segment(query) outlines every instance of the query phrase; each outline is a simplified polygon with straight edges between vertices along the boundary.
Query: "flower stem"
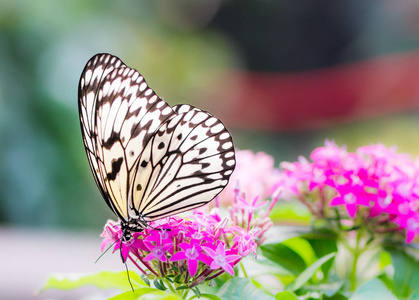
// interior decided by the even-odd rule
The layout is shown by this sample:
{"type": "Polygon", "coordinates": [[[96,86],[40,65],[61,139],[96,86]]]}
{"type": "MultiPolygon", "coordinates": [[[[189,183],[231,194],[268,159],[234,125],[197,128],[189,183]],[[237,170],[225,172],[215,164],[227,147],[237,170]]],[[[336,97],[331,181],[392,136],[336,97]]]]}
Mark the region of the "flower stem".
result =
{"type": "Polygon", "coordinates": [[[145,275],[147,275],[147,274],[135,261],[129,254],[128,257],[135,266],[145,275]]]}
{"type": "Polygon", "coordinates": [[[243,265],[241,261],[239,262],[241,263],[239,263],[242,270],[244,274],[245,278],[248,278],[247,274],[243,265]]]}
{"type": "Polygon", "coordinates": [[[302,195],[299,195],[298,198],[310,211],[313,216],[318,216],[317,212],[313,209],[313,208],[308,202],[302,195]]]}
{"type": "Polygon", "coordinates": [[[351,291],[355,291],[357,286],[357,265],[359,257],[362,251],[359,247],[361,238],[363,231],[362,229],[361,229],[357,231],[357,234],[355,248],[353,248],[353,252],[352,250],[353,256],[352,267],[350,275],[350,289],[351,291]]]}

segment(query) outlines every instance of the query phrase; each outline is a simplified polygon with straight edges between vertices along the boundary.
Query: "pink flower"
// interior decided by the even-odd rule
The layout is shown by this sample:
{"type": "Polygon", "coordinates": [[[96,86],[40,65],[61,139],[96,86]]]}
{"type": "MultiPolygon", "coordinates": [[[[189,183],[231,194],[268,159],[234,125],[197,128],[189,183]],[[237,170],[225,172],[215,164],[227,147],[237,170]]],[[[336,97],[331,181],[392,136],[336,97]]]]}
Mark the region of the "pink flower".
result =
{"type": "Polygon", "coordinates": [[[255,241],[261,229],[257,228],[253,229],[249,232],[247,232],[243,230],[237,230],[241,228],[237,228],[236,231],[236,235],[233,240],[235,242],[238,244],[238,252],[241,256],[245,257],[246,256],[251,252],[253,252],[256,258],[256,253],[257,245],[255,241]]]}
{"type": "Polygon", "coordinates": [[[345,205],[349,215],[352,218],[356,215],[357,205],[370,206],[370,201],[375,201],[377,197],[376,195],[366,192],[364,183],[356,176],[352,178],[350,174],[346,174],[343,178],[345,179],[346,183],[342,184],[334,183],[334,186],[338,194],[338,195],[331,199],[329,203],[330,206],[345,205]]]}
{"type": "MultiPolygon", "coordinates": [[[[235,264],[246,255],[252,252],[256,253],[257,246],[261,244],[264,239],[263,235],[272,224],[266,213],[262,219],[259,213],[259,208],[266,203],[257,203],[257,196],[251,202],[247,202],[244,198],[228,209],[234,211],[235,221],[222,216],[218,208],[214,208],[208,213],[202,209],[193,211],[193,215],[182,218],[178,217],[172,217],[148,223],[150,226],[143,231],[132,233],[133,237],[130,241],[121,241],[122,232],[120,224],[110,221],[106,226],[103,234],[104,240],[101,248],[104,250],[106,245],[111,242],[115,243],[114,249],[121,249],[124,261],[128,259],[145,275],[151,275],[153,279],[169,277],[177,278],[175,284],[185,285],[192,288],[206,280],[214,278],[222,273],[219,268],[231,273],[235,264]],[[252,223],[250,218],[245,221],[245,216],[256,216],[252,223]],[[213,254],[212,258],[207,254],[213,254]]],[[[279,199],[280,189],[274,193],[271,206],[279,199]]],[[[240,192],[236,190],[236,195],[240,192]]]]}
{"type": "Polygon", "coordinates": [[[252,213],[259,208],[263,206],[269,202],[267,201],[260,203],[257,204],[257,199],[258,201],[259,196],[256,196],[251,203],[248,203],[245,198],[241,197],[238,197],[238,202],[236,205],[237,208],[240,208],[247,211],[247,212],[252,213]]]}
{"type": "Polygon", "coordinates": [[[215,251],[212,248],[203,246],[202,247],[209,255],[213,260],[211,263],[210,268],[213,269],[217,269],[221,268],[225,270],[227,272],[234,276],[234,262],[240,259],[242,257],[239,255],[227,255],[226,252],[225,248],[225,244],[221,242],[222,243],[219,243],[215,251]]]}
{"type": "Polygon", "coordinates": [[[342,166],[342,162],[345,157],[347,153],[345,147],[340,148],[335,145],[334,141],[325,140],[325,147],[321,147],[317,148],[312,152],[310,157],[314,162],[315,165],[323,168],[338,169],[342,166]]]}
{"type": "Polygon", "coordinates": [[[208,212],[211,207],[206,206],[194,210],[192,215],[182,217],[174,216],[152,222],[141,232],[131,232],[132,238],[128,241],[121,241],[122,233],[120,223],[108,222],[102,235],[104,239],[101,247],[102,252],[111,241],[115,244],[114,251],[119,249],[124,261],[129,260],[133,264],[145,275],[153,279],[172,278],[174,287],[187,287],[191,289],[203,282],[212,279],[225,272],[234,275],[234,266],[245,256],[252,252],[256,255],[256,249],[265,239],[264,234],[273,224],[268,216],[270,212],[282,193],[282,187],[271,190],[274,177],[273,159],[265,154],[259,153],[255,155],[249,151],[244,156],[252,157],[257,156],[257,162],[249,160],[246,167],[246,176],[242,177],[239,185],[235,185],[230,195],[232,206],[228,207],[230,218],[224,215],[218,204],[208,212]],[[269,201],[258,201],[265,198],[256,194],[249,199],[239,187],[244,187],[248,193],[254,185],[262,188],[253,190],[250,194],[257,190],[267,196],[271,196],[270,205],[266,212],[261,209],[269,201]],[[255,164],[259,169],[255,170],[255,164]]]}
{"type": "Polygon", "coordinates": [[[202,242],[203,241],[210,243],[213,243],[214,241],[211,234],[207,231],[203,230],[202,231],[200,226],[199,228],[195,229],[196,228],[188,228],[188,229],[185,233],[185,237],[187,237],[191,239],[191,243],[198,244],[202,242]]]}
{"type": "Polygon", "coordinates": [[[165,241],[162,239],[159,232],[156,236],[156,234],[150,236],[146,239],[145,244],[147,247],[151,252],[145,258],[146,261],[157,259],[160,261],[165,262],[167,261],[167,256],[166,258],[165,252],[172,248],[173,246],[172,242],[167,240],[165,241]],[[153,241],[156,243],[154,244],[149,241],[153,241]]]}
{"type": "MultiPolygon", "coordinates": [[[[347,152],[344,147],[338,147],[335,143],[326,140],[325,146],[313,150],[311,156],[312,162],[301,159],[297,162],[281,164],[282,171],[276,186],[284,188],[283,196],[292,195],[306,205],[315,218],[325,218],[332,221],[335,217],[325,206],[345,206],[350,217],[354,218],[360,205],[364,207],[364,218],[350,222],[356,226],[370,226],[370,231],[376,233],[388,233],[392,232],[396,234],[404,229],[406,234],[406,242],[411,242],[418,232],[417,222],[419,218],[419,160],[413,161],[409,155],[396,152],[396,147],[388,148],[381,144],[360,147],[354,152],[347,152]],[[355,225],[354,222],[361,222],[355,225]]],[[[344,222],[345,216],[338,216],[338,222],[344,222]]]]}
{"type": "Polygon", "coordinates": [[[198,260],[203,262],[210,266],[211,260],[206,254],[202,253],[202,250],[199,244],[193,244],[183,243],[178,246],[184,250],[177,252],[171,257],[170,261],[187,260],[188,266],[188,270],[192,278],[197,273],[198,265],[198,260]]]}
{"type": "Polygon", "coordinates": [[[121,255],[124,263],[125,262],[131,250],[137,248],[144,249],[145,246],[142,240],[138,239],[140,233],[133,233],[133,237],[130,241],[126,242],[121,242],[122,235],[121,227],[119,222],[115,222],[111,220],[108,220],[101,235],[104,239],[101,244],[101,251],[103,252],[108,244],[111,242],[114,243],[114,247],[113,252],[114,252],[120,249],[121,255]]]}
{"type": "Polygon", "coordinates": [[[236,168],[229,181],[229,183],[219,196],[219,201],[224,204],[230,204],[233,202],[237,183],[239,183],[240,189],[243,193],[244,191],[249,198],[252,198],[258,196],[262,199],[264,199],[272,193],[273,186],[277,182],[277,178],[279,173],[274,167],[274,161],[273,157],[263,152],[255,153],[249,150],[236,150],[236,168]]]}

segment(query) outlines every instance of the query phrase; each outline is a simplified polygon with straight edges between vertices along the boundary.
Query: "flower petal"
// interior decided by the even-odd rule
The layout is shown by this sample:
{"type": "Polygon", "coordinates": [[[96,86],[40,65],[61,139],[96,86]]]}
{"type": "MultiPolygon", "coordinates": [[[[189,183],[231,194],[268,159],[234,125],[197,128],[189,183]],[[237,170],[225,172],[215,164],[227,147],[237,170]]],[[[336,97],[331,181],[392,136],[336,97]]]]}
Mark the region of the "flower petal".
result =
{"type": "Polygon", "coordinates": [[[198,268],[198,264],[197,260],[195,260],[189,259],[188,262],[188,268],[189,272],[192,277],[196,274],[198,268]]]}
{"type": "Polygon", "coordinates": [[[227,263],[223,265],[222,268],[226,271],[233,276],[235,275],[234,270],[234,268],[229,264],[227,263]]]}
{"type": "Polygon", "coordinates": [[[178,252],[174,254],[170,259],[170,261],[186,260],[187,258],[185,254],[185,252],[178,252]]]}

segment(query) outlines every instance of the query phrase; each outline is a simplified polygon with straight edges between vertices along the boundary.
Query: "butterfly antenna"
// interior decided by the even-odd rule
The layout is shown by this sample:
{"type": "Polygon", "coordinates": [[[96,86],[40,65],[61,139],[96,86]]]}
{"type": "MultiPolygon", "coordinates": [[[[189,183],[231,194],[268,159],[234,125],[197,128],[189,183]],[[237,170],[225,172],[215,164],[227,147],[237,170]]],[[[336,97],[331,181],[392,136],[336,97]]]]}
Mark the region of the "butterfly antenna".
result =
{"type": "Polygon", "coordinates": [[[130,278],[128,267],[126,261],[124,264],[125,266],[128,279],[128,281],[130,285],[133,292],[134,292],[134,289],[131,281],[130,278]]]}
{"type": "Polygon", "coordinates": [[[109,249],[115,245],[118,241],[118,240],[116,241],[109,246],[97,259],[95,262],[96,264],[102,256],[106,253],[107,253],[109,249]]]}

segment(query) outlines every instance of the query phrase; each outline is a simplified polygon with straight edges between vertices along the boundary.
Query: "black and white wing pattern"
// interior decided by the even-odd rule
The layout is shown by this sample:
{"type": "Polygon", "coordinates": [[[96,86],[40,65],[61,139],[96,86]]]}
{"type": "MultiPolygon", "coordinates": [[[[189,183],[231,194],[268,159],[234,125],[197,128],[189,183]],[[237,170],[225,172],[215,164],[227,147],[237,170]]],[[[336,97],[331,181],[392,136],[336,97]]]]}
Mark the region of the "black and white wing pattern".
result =
{"type": "Polygon", "coordinates": [[[179,105],[172,108],[151,90],[139,72],[126,66],[120,59],[109,54],[98,54],[88,62],[81,76],[79,87],[79,110],[83,139],[90,165],[97,184],[106,202],[126,226],[132,230],[141,230],[147,222],[185,211],[208,203],[226,186],[235,166],[235,155],[231,136],[221,121],[208,113],[188,105],[179,105]]]}
{"type": "Polygon", "coordinates": [[[135,171],[131,188],[132,196],[130,206],[134,209],[131,216],[141,215],[145,221],[150,221],[198,207],[210,202],[226,186],[235,166],[235,158],[233,144],[230,134],[220,120],[205,112],[188,105],[183,105],[173,108],[178,114],[173,118],[163,124],[145,147],[135,171]]]}
{"type": "Polygon", "coordinates": [[[120,59],[114,56],[107,54],[98,54],[91,58],[85,67],[80,78],[78,94],[79,100],[78,104],[79,110],[80,122],[83,140],[87,156],[96,182],[103,197],[108,205],[113,209],[110,200],[109,195],[104,188],[104,182],[102,177],[99,172],[97,161],[97,157],[95,123],[96,113],[97,95],[100,84],[107,74],[117,68],[126,67],[120,59]]]}

